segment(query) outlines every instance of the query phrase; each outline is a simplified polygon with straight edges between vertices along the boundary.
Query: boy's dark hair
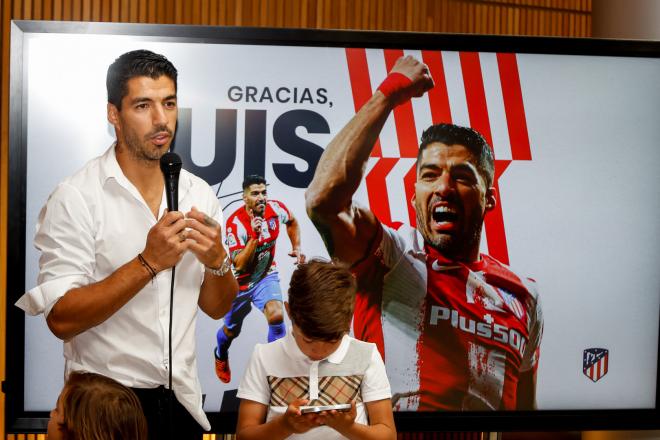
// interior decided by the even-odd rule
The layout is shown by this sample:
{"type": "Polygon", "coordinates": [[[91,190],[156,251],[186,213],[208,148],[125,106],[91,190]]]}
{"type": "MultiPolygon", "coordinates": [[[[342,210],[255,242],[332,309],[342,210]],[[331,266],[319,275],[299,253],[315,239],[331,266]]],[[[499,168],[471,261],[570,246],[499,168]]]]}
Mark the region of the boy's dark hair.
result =
{"type": "Polygon", "coordinates": [[[163,75],[168,76],[174,83],[176,93],[177,87],[177,70],[169,60],[162,55],[146,50],[135,50],[121,55],[110,65],[107,72],[106,83],[108,102],[112,104],[120,111],[122,98],[128,94],[128,81],[134,77],[145,76],[156,79],[163,75]]]}
{"type": "Polygon", "coordinates": [[[326,341],[334,341],[340,338],[349,331],[353,314],[357,284],[353,275],[344,265],[318,260],[312,260],[299,265],[291,277],[288,298],[290,317],[292,322],[310,339],[326,341]]]}
{"type": "Polygon", "coordinates": [[[251,186],[251,185],[258,184],[266,184],[266,181],[264,177],[260,175],[254,174],[246,176],[242,184],[242,189],[245,190],[251,186]]]}
{"type": "Polygon", "coordinates": [[[113,379],[91,372],[74,371],[69,375],[60,397],[62,403],[64,423],[61,427],[65,440],[88,440],[96,439],[119,440],[124,439],[147,440],[147,423],[139,400],[133,391],[113,379]]]}
{"type": "Polygon", "coordinates": [[[472,128],[459,126],[452,124],[442,123],[431,126],[424,131],[421,137],[419,150],[417,159],[418,167],[422,152],[428,145],[436,142],[440,142],[449,146],[457,144],[465,146],[470,151],[474,158],[477,169],[486,182],[486,188],[491,187],[494,177],[494,158],[491,148],[483,136],[478,132],[472,128]]]}

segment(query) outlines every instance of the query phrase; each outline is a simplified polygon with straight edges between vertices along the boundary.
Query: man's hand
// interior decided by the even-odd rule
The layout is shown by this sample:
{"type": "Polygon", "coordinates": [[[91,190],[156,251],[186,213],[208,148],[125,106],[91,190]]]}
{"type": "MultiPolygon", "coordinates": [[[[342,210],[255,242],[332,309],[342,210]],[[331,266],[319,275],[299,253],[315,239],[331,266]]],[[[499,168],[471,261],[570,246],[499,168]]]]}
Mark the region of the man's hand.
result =
{"type": "Polygon", "coordinates": [[[404,75],[412,82],[391,95],[396,105],[402,103],[413,97],[420,97],[427,91],[434,87],[434,82],[430,75],[428,67],[423,63],[409,55],[399,58],[396,62],[390,73],[399,73],[404,75]]]}
{"type": "Polygon", "coordinates": [[[301,264],[305,263],[306,259],[305,253],[304,255],[299,248],[295,248],[290,252],[289,251],[288,255],[296,259],[295,264],[301,264]]]}
{"type": "Polygon", "coordinates": [[[263,217],[259,215],[255,215],[253,210],[251,208],[248,212],[248,213],[251,219],[251,226],[256,238],[260,238],[263,222],[263,217]]]}
{"type": "Polygon", "coordinates": [[[334,429],[339,432],[345,432],[354,424],[357,413],[355,401],[351,401],[351,409],[348,411],[336,411],[338,410],[325,411],[319,414],[319,423],[324,424],[334,429]]]}
{"type": "Polygon", "coordinates": [[[285,426],[294,433],[303,433],[322,424],[320,420],[320,416],[317,414],[302,414],[299,407],[305,405],[310,401],[306,399],[297,399],[290,403],[286,411],[282,416],[282,421],[285,426]]]}
{"type": "Polygon", "coordinates": [[[192,207],[192,210],[187,213],[185,221],[188,229],[185,231],[188,247],[196,256],[199,261],[207,267],[218,268],[222,265],[227,255],[224,247],[221,242],[221,225],[208,215],[192,207]]]}
{"type": "Polygon", "coordinates": [[[174,266],[179,262],[190,244],[187,240],[186,221],[182,213],[178,211],[167,212],[167,210],[156,224],[149,230],[145,247],[142,253],[143,257],[156,272],[159,272],[174,266]]]}

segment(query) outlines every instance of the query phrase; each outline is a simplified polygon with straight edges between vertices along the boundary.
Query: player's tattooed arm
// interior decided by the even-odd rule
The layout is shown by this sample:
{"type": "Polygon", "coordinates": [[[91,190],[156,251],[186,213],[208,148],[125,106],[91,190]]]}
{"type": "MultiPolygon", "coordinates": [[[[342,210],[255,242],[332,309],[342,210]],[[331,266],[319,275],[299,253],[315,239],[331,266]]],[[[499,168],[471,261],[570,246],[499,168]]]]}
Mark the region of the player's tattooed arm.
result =
{"type": "Polygon", "coordinates": [[[370,210],[351,204],[348,208],[334,215],[319,215],[313,210],[308,210],[309,216],[323,240],[330,257],[351,266],[365,258],[381,226],[376,217],[370,210]]]}
{"type": "Polygon", "coordinates": [[[235,268],[237,272],[244,273],[249,272],[255,267],[256,261],[255,257],[258,240],[251,239],[253,240],[249,240],[245,247],[234,255],[233,262],[235,268]]]}
{"type": "Polygon", "coordinates": [[[295,258],[294,264],[301,264],[305,262],[306,258],[305,254],[301,251],[301,235],[300,226],[296,218],[291,213],[289,220],[286,224],[285,222],[286,231],[291,243],[292,248],[288,255],[295,258]]]}
{"type": "Polygon", "coordinates": [[[331,255],[349,264],[353,264],[365,255],[369,241],[374,235],[379,225],[378,219],[368,209],[356,207],[352,201],[353,197],[364,177],[368,160],[385,122],[396,105],[414,96],[420,96],[433,86],[433,82],[425,65],[411,57],[401,57],[395,64],[393,72],[402,74],[409,79],[408,83],[400,86],[396,93],[386,94],[379,90],[364,104],[356,114],[337,134],[325,149],[317,165],[314,176],[305,194],[307,212],[321,234],[331,255]]]}
{"type": "Polygon", "coordinates": [[[237,250],[232,259],[236,271],[240,273],[248,273],[253,270],[257,262],[255,257],[257,248],[259,243],[259,236],[261,232],[261,223],[263,219],[259,216],[254,216],[253,212],[250,208],[249,213],[251,220],[251,226],[255,235],[250,235],[245,244],[241,249],[237,250]]]}
{"type": "Polygon", "coordinates": [[[521,410],[537,410],[536,397],[536,371],[527,371],[520,374],[516,395],[516,409],[521,410]]]}
{"type": "Polygon", "coordinates": [[[312,222],[316,228],[320,235],[323,241],[327,251],[330,257],[334,259],[334,243],[332,237],[331,229],[321,221],[317,219],[311,218],[312,222]]]}

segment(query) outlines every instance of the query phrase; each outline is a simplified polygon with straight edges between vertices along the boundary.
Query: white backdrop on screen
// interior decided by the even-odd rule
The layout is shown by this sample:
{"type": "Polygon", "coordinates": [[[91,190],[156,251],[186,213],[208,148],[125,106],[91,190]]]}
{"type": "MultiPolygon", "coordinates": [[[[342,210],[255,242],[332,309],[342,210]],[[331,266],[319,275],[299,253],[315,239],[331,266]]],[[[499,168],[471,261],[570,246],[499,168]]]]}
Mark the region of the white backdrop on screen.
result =
{"type": "MultiPolygon", "coordinates": [[[[660,233],[656,220],[660,215],[660,165],[658,115],[660,111],[660,60],[594,57],[518,55],[518,67],[533,160],[512,162],[499,181],[510,263],[516,270],[538,280],[545,319],[538,379],[537,396],[540,409],[650,408],[654,407],[660,299],[660,233]],[[609,348],[609,372],[595,384],[582,373],[582,350],[593,347],[609,348]]],[[[296,135],[323,148],[355,112],[344,48],[275,47],[144,41],[134,37],[47,34],[27,37],[25,51],[28,129],[26,283],[28,289],[36,284],[38,254],[31,245],[37,214],[56,184],[109,146],[115,136],[106,120],[105,74],[108,65],[123,52],[143,47],[166,55],[179,70],[179,108],[192,109],[192,158],[199,167],[213,162],[216,109],[237,109],[236,163],[218,190],[220,196],[239,191],[246,159],[244,152],[245,110],[266,110],[266,175],[270,197],[284,202],[301,223],[303,251],[309,256],[328,256],[319,236],[304,212],[304,189],[291,187],[279,179],[272,164],[289,163],[304,173],[308,163],[280,149],[273,140],[273,123],[288,110],[312,110],[326,121],[331,133],[309,133],[299,126],[296,135]],[[232,86],[276,89],[280,87],[326,91],[326,102],[281,103],[232,101],[227,93],[232,86]]],[[[224,385],[215,378],[212,352],[220,323],[200,313],[197,325],[198,364],[207,411],[219,411],[225,391],[236,390],[254,343],[266,341],[267,329],[264,317],[254,309],[230,350],[232,383],[224,385]]],[[[63,382],[62,344],[48,330],[42,317],[26,318],[25,410],[44,411],[52,408],[63,382]]],[[[466,125],[470,122],[457,52],[442,52],[453,122],[466,125]]],[[[504,111],[494,54],[480,54],[484,86],[491,121],[504,120],[504,111]]],[[[293,267],[288,237],[279,238],[276,257],[284,293],[293,267]]],[[[384,157],[398,155],[395,123],[390,117],[380,137],[384,157]]],[[[366,51],[373,88],[386,74],[381,50],[366,51]]],[[[510,159],[508,133],[494,122],[492,134],[496,158],[510,159]]],[[[413,102],[417,135],[431,123],[429,100],[422,98],[413,102]]],[[[390,193],[392,220],[406,221],[408,214],[405,196],[390,193]]],[[[388,188],[400,182],[415,160],[404,158],[387,177],[388,188]]],[[[367,190],[363,184],[356,197],[367,205],[367,190]]],[[[225,218],[242,204],[235,203],[225,210],[225,218]]],[[[236,197],[220,198],[224,207],[236,197]]],[[[421,57],[419,50],[405,52],[421,57]]]]}

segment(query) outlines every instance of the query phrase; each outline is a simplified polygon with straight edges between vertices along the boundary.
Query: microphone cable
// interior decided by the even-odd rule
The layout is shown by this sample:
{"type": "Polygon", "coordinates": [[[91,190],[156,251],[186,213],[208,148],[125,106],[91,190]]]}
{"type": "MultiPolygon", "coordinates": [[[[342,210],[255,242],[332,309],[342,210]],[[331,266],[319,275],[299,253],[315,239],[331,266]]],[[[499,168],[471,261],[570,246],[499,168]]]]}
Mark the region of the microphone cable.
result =
{"type": "MultiPolygon", "coordinates": [[[[169,212],[178,210],[178,183],[179,175],[182,165],[180,157],[175,153],[170,151],[162,156],[160,160],[160,167],[165,179],[165,186],[167,203],[169,212]]],[[[173,387],[173,351],[172,347],[173,319],[173,306],[175,275],[175,270],[176,264],[172,268],[170,291],[169,316],[168,337],[168,384],[169,392],[167,392],[168,414],[168,432],[165,438],[171,438],[173,434],[172,424],[173,422],[173,398],[175,398],[173,387]]]]}
{"type": "Polygon", "coordinates": [[[168,413],[169,411],[168,424],[169,430],[168,437],[172,437],[173,407],[173,403],[172,399],[174,398],[173,381],[173,366],[172,343],[173,321],[173,300],[175,276],[175,266],[173,266],[172,271],[170,291],[169,316],[168,343],[168,384],[169,392],[167,396],[168,402],[168,413]]]}

